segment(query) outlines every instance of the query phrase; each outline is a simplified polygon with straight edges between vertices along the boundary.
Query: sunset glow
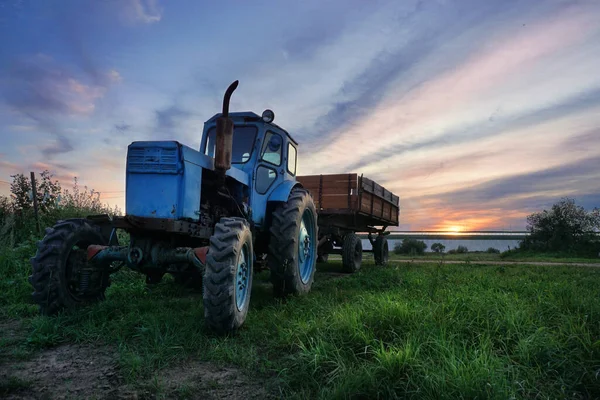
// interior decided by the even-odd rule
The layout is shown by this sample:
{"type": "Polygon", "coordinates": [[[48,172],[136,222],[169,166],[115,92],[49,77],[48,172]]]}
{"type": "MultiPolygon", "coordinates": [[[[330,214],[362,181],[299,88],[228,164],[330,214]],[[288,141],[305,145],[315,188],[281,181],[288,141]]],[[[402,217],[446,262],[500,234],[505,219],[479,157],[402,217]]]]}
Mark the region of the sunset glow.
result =
{"type": "Polygon", "coordinates": [[[298,174],[357,173],[377,181],[400,197],[400,230],[442,230],[456,232],[479,230],[523,230],[527,214],[546,208],[566,195],[588,209],[600,205],[600,42],[600,2],[591,0],[568,2],[560,0],[506,2],[466,0],[431,1],[323,2],[318,1],[223,4],[185,0],[179,2],[130,0],[116,1],[7,2],[0,10],[0,90],[0,194],[8,195],[10,175],[49,168],[65,187],[77,176],[81,184],[95,189],[107,204],[124,206],[126,148],[134,140],[175,140],[198,149],[203,122],[219,111],[223,92],[231,81],[241,80],[231,105],[232,111],[273,109],[276,123],[289,131],[300,144],[298,174]]]}

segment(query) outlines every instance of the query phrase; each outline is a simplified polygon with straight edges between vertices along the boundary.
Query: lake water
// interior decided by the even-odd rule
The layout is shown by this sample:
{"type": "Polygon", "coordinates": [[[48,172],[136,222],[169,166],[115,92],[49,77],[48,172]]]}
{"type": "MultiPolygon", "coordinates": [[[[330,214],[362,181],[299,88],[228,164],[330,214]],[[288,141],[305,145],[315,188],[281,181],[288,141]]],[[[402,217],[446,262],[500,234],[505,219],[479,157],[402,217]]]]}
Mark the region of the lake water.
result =
{"type": "MultiPolygon", "coordinates": [[[[508,239],[503,239],[489,240],[485,239],[481,240],[475,239],[420,239],[428,245],[426,252],[430,252],[432,243],[440,243],[445,246],[445,250],[446,252],[450,250],[455,249],[460,245],[465,246],[470,251],[485,251],[491,247],[500,250],[501,252],[518,247],[520,240],[508,239]]],[[[393,251],[395,245],[402,242],[402,239],[388,239],[390,252],[393,251]]],[[[372,247],[367,238],[362,240],[363,249],[371,249],[372,247]]]]}

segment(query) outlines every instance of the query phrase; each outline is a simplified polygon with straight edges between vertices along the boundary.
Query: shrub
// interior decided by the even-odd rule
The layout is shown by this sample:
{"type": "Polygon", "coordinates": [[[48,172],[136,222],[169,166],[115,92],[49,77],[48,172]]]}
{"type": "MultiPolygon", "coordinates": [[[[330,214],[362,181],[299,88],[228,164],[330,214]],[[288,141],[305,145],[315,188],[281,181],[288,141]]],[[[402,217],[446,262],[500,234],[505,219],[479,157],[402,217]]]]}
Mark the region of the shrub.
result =
{"type": "Polygon", "coordinates": [[[467,253],[468,251],[467,247],[462,245],[459,245],[456,250],[456,253],[461,254],[467,253]]]}
{"type": "Polygon", "coordinates": [[[443,244],[439,243],[433,243],[431,246],[431,250],[436,253],[443,253],[445,249],[445,247],[443,244]]]}
{"type": "MultiPolygon", "coordinates": [[[[39,223],[42,230],[46,227],[52,226],[60,219],[83,217],[88,215],[99,214],[120,215],[121,211],[116,207],[114,209],[100,202],[98,193],[85,187],[81,190],[75,177],[72,191],[62,189],[57,180],[52,181],[53,176],[46,170],[40,174],[37,182],[37,196],[39,223]]],[[[11,198],[0,196],[0,243],[12,246],[39,235],[36,228],[30,179],[22,174],[12,175],[13,180],[11,184],[11,198]]]]}
{"type": "Polygon", "coordinates": [[[427,247],[425,242],[414,239],[407,239],[402,240],[402,243],[397,243],[394,248],[394,253],[399,254],[422,255],[427,247]]]}
{"type": "Polygon", "coordinates": [[[600,245],[597,234],[600,229],[600,209],[596,208],[588,212],[582,207],[575,204],[574,200],[565,197],[551,207],[549,211],[545,210],[531,214],[527,218],[527,228],[529,235],[520,243],[520,250],[524,250],[551,253],[559,253],[577,255],[596,255],[600,249],[600,245]]]}
{"type": "Polygon", "coordinates": [[[486,251],[486,253],[495,254],[499,254],[500,252],[501,251],[497,249],[492,247],[489,247],[486,251]]]}

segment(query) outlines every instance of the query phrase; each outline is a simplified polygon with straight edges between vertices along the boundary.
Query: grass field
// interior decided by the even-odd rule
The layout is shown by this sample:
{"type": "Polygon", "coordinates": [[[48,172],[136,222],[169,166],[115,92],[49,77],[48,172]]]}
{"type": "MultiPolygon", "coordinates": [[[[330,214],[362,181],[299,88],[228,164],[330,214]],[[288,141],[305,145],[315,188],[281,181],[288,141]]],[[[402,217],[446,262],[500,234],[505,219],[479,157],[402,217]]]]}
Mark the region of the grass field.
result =
{"type": "Polygon", "coordinates": [[[548,262],[569,264],[574,263],[600,263],[600,257],[592,258],[564,257],[564,255],[544,254],[538,254],[522,252],[507,253],[501,254],[487,253],[483,252],[477,253],[472,252],[463,254],[438,254],[429,252],[422,255],[409,256],[390,253],[390,258],[394,260],[413,260],[418,261],[419,259],[428,260],[440,260],[438,259],[478,262],[485,261],[499,261],[548,262]]]}
{"type": "MultiPolygon", "coordinates": [[[[149,397],[195,397],[201,390],[219,394],[219,386],[235,386],[240,398],[260,397],[313,398],[500,398],[600,398],[600,269],[568,267],[487,266],[483,264],[449,265],[395,263],[383,268],[367,263],[359,273],[347,277],[337,273],[341,267],[336,261],[320,266],[312,293],[280,303],[272,299],[266,271],[256,275],[249,315],[243,330],[233,337],[217,338],[204,332],[201,295],[180,290],[169,279],[149,290],[139,275],[123,271],[114,277],[105,302],[56,318],[39,317],[29,298],[31,290],[27,282],[31,245],[0,253],[0,330],[0,396],[19,396],[38,390],[34,374],[14,375],[11,371],[33,365],[43,354],[72,346],[85,358],[103,360],[114,357],[116,378],[109,383],[149,397]],[[176,379],[192,370],[213,377],[207,381],[176,379]],[[212,370],[230,372],[211,376],[212,370]]],[[[112,397],[109,387],[97,397],[112,397]]]]}

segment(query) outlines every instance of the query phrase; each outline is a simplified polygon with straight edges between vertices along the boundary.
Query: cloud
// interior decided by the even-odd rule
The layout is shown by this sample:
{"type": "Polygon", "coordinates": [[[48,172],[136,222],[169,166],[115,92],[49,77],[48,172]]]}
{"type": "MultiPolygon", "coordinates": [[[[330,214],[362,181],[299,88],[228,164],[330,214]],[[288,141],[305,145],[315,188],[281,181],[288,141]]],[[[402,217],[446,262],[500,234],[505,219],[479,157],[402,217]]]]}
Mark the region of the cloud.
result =
{"type": "Polygon", "coordinates": [[[159,5],[158,0],[128,0],[123,2],[123,13],[125,17],[131,21],[148,24],[152,24],[160,21],[162,17],[162,9],[159,5]]]}
{"type": "Polygon", "coordinates": [[[193,114],[176,105],[172,105],[168,107],[160,110],[155,110],[156,119],[156,123],[155,132],[158,134],[173,133],[174,131],[184,120],[193,114]]]}
{"type": "MultiPolygon", "coordinates": [[[[435,37],[421,42],[431,44],[435,51],[427,51],[428,46],[417,46],[414,54],[409,57],[389,57],[387,63],[375,64],[375,71],[380,70],[387,83],[380,90],[377,83],[377,73],[372,74],[379,100],[357,97],[358,104],[346,112],[344,106],[333,117],[340,115],[341,124],[333,127],[318,144],[326,144],[310,160],[329,160],[319,166],[323,168],[347,168],[357,166],[344,155],[351,153],[363,160],[378,159],[381,152],[390,152],[393,146],[404,148],[405,144],[398,145],[399,140],[417,139],[417,146],[428,140],[438,142],[445,139],[444,131],[451,129],[461,130],[467,125],[477,124],[485,114],[487,123],[492,115],[492,123],[504,115],[527,113],[531,107],[545,108],[556,98],[574,96],[580,91],[598,81],[591,72],[595,53],[590,50],[586,59],[579,59],[582,71],[575,80],[569,75],[552,75],[554,85],[548,85],[548,76],[539,73],[541,68],[546,74],[554,67],[562,64],[561,58],[555,56],[570,51],[575,45],[580,45],[598,30],[597,17],[591,10],[581,7],[556,10],[529,24],[526,29],[494,32],[494,24],[506,27],[506,13],[485,19],[467,31],[466,16],[459,23],[464,32],[457,28],[454,33],[451,27],[440,29],[445,34],[443,42],[436,41],[435,37]],[[415,66],[406,70],[399,61],[409,58],[415,66]],[[449,48],[462,57],[458,60],[446,57],[449,48]],[[359,111],[362,104],[368,108],[368,112],[359,111]],[[330,157],[331,149],[341,156],[330,157]],[[374,131],[378,140],[369,140],[374,131]],[[510,92],[505,89],[506,85],[514,89],[510,92]],[[391,73],[386,73],[389,64],[391,73]],[[352,116],[347,119],[344,112],[352,116]],[[360,116],[356,121],[352,115],[360,116]]],[[[471,18],[475,15],[469,12],[467,17],[471,18]]]]}
{"type": "Polygon", "coordinates": [[[124,133],[128,131],[131,127],[131,125],[124,123],[120,123],[122,124],[115,124],[114,127],[118,132],[123,134],[124,133]]]}
{"type": "Polygon", "coordinates": [[[16,58],[5,74],[2,90],[7,104],[13,111],[35,122],[39,130],[54,136],[54,142],[42,149],[42,154],[48,157],[72,151],[74,147],[64,130],[60,126],[58,121],[66,118],[81,117],[87,117],[94,113],[97,101],[104,96],[110,85],[117,77],[116,71],[112,71],[106,76],[113,77],[105,81],[103,85],[85,82],[66,67],[56,63],[51,57],[41,54],[33,56],[16,58]]]}
{"type": "Polygon", "coordinates": [[[76,115],[87,115],[93,112],[95,107],[95,101],[103,96],[107,88],[103,86],[89,85],[76,78],[74,74],[66,68],[57,64],[48,56],[40,54],[32,57],[24,57],[15,61],[8,72],[4,93],[7,103],[16,110],[36,119],[57,115],[65,116],[76,115]]]}
{"type": "MultiPolygon", "coordinates": [[[[572,114],[600,106],[600,88],[592,88],[587,91],[565,99],[561,99],[553,104],[543,106],[534,110],[527,110],[511,115],[501,117],[499,112],[493,113],[495,121],[491,121],[480,115],[481,120],[464,126],[459,126],[446,130],[442,130],[440,134],[430,139],[417,138],[413,140],[408,139],[400,143],[394,144],[362,158],[346,166],[350,170],[360,170],[373,163],[382,164],[389,163],[389,158],[396,158],[413,151],[425,149],[441,149],[451,144],[455,145],[465,143],[471,143],[476,140],[522,129],[566,117],[572,114]]],[[[590,140],[593,138],[589,137],[584,140],[590,140]]],[[[596,139],[598,136],[598,131],[596,131],[596,139]]]]}
{"type": "Polygon", "coordinates": [[[596,156],[577,161],[572,163],[530,173],[520,174],[494,180],[444,193],[437,193],[433,195],[416,197],[412,200],[426,201],[435,204],[442,204],[451,205],[457,209],[471,209],[500,207],[504,209],[522,209],[533,205],[539,206],[540,199],[549,200],[572,194],[589,195],[600,193],[600,172],[597,167],[600,163],[600,156],[596,156]]]}

